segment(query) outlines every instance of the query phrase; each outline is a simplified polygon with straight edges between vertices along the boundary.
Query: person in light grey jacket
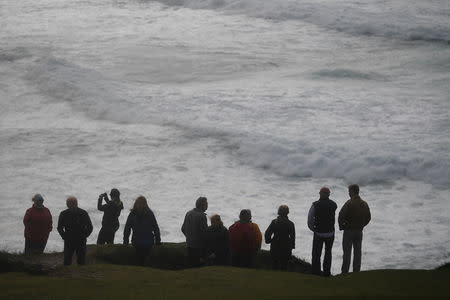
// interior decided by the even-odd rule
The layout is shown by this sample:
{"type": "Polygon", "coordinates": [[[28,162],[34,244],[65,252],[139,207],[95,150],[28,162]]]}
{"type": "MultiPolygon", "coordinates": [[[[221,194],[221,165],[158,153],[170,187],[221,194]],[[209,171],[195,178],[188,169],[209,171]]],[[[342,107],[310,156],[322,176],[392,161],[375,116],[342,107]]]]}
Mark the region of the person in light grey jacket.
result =
{"type": "Polygon", "coordinates": [[[199,197],[196,201],[196,207],[188,212],[186,214],[181,230],[185,236],[187,245],[188,255],[188,262],[190,267],[197,267],[202,265],[205,261],[206,236],[205,237],[208,226],[207,225],[207,220],[205,212],[208,207],[207,197],[199,197]]]}

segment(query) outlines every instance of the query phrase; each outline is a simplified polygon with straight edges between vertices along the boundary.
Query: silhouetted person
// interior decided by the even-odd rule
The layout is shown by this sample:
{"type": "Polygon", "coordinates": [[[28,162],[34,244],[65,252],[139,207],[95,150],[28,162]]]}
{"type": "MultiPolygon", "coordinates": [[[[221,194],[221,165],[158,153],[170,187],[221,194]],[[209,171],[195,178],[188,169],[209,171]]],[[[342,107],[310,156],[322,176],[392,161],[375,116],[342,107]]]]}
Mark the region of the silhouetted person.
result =
{"type": "Polygon", "coordinates": [[[44,201],[43,197],[39,194],[37,194],[32,197],[33,206],[27,210],[23,220],[25,227],[24,231],[25,241],[25,248],[24,250],[25,254],[38,253],[43,253],[50,233],[52,229],[52,216],[48,208],[44,207],[43,203],[44,201]]]}
{"type": "Polygon", "coordinates": [[[328,187],[322,187],[319,193],[320,197],[318,201],[313,202],[308,215],[308,226],[310,230],[314,232],[312,251],[312,268],[313,274],[327,276],[331,276],[332,251],[332,247],[334,242],[335,230],[335,213],[337,206],[335,202],[329,199],[330,191],[328,187]],[[321,258],[323,245],[325,245],[325,251],[323,263],[323,273],[321,270],[321,258]]]}
{"type": "Polygon", "coordinates": [[[371,213],[368,204],[359,197],[359,185],[353,184],[348,187],[350,199],[344,205],[340,211],[338,221],[340,230],[344,230],[342,245],[343,247],[343,262],[341,271],[344,274],[349,272],[352,248],[354,252],[353,259],[353,272],[359,272],[361,267],[362,242],[363,234],[363,228],[371,221],[371,213]]]}
{"type": "Polygon", "coordinates": [[[123,208],[123,204],[120,199],[120,193],[118,189],[113,188],[110,193],[111,200],[109,200],[106,193],[99,195],[97,209],[104,212],[102,220],[102,226],[100,230],[98,235],[97,244],[114,244],[114,237],[116,232],[119,228],[119,221],[118,219],[123,208]],[[101,204],[104,199],[107,204],[101,204]]]}
{"type": "Polygon", "coordinates": [[[200,266],[205,263],[206,253],[206,242],[207,220],[205,212],[208,207],[207,197],[199,197],[196,201],[195,208],[186,213],[184,221],[181,230],[185,236],[187,245],[188,255],[188,261],[189,267],[196,267],[200,266]]]}
{"type": "Polygon", "coordinates": [[[125,245],[129,245],[129,238],[131,231],[133,232],[131,241],[133,246],[135,247],[138,265],[144,265],[146,257],[147,257],[153,245],[160,245],[161,241],[159,227],[153,212],[149,207],[146,198],[143,196],[139,196],[135,201],[134,205],[128,217],[125,225],[123,241],[125,245]]]}
{"type": "Polygon", "coordinates": [[[287,205],[281,205],[278,210],[278,217],[273,220],[265,232],[265,242],[270,245],[270,251],[274,270],[275,269],[287,270],[288,262],[292,255],[292,251],[295,247],[295,227],[293,222],[288,219],[289,209],[287,205]]]}
{"type": "Polygon", "coordinates": [[[225,228],[219,215],[214,215],[210,218],[211,222],[211,226],[209,226],[206,232],[206,243],[207,255],[208,257],[214,265],[224,265],[228,264],[229,250],[229,231],[225,228]]]}
{"type": "Polygon", "coordinates": [[[262,236],[257,224],[251,222],[251,212],[248,208],[240,211],[239,220],[229,227],[230,247],[232,258],[232,265],[239,267],[250,267],[253,265],[253,261],[261,245],[262,236]]]}
{"type": "Polygon", "coordinates": [[[74,252],[76,252],[78,265],[84,265],[86,256],[86,238],[92,233],[93,227],[88,214],[85,210],[78,208],[77,198],[73,197],[69,197],[66,201],[68,209],[61,212],[59,216],[57,229],[59,233],[64,241],[64,265],[71,265],[74,252]]]}

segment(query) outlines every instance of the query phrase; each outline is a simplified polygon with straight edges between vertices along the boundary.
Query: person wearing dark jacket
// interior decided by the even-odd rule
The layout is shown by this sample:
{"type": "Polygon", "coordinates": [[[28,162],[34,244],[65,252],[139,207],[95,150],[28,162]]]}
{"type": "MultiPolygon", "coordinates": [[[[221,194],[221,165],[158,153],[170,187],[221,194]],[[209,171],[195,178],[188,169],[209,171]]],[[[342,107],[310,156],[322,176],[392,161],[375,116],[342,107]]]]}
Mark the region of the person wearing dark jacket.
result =
{"type": "Polygon", "coordinates": [[[119,221],[118,219],[123,208],[123,204],[120,199],[120,193],[118,189],[113,188],[110,193],[111,200],[109,200],[106,193],[99,195],[97,207],[99,211],[103,211],[102,226],[100,230],[98,235],[97,244],[114,244],[114,237],[116,232],[119,228],[119,221]],[[102,204],[104,198],[106,204],[102,204]]]}
{"type": "Polygon", "coordinates": [[[371,213],[368,205],[359,195],[359,185],[353,184],[348,187],[348,191],[350,198],[344,205],[339,212],[338,221],[340,230],[344,230],[342,245],[343,247],[343,262],[341,270],[344,275],[349,272],[352,248],[354,252],[353,259],[353,272],[359,272],[361,267],[362,244],[363,232],[363,228],[371,221],[371,213]]]}
{"type": "Polygon", "coordinates": [[[206,232],[206,245],[207,255],[213,265],[224,265],[228,264],[229,250],[229,231],[225,228],[219,215],[214,215],[210,218],[211,222],[211,226],[209,226],[206,232]]]}
{"type": "Polygon", "coordinates": [[[52,229],[52,216],[48,208],[44,207],[43,203],[44,201],[43,197],[39,194],[37,194],[32,197],[33,206],[27,210],[23,220],[25,227],[24,233],[25,239],[25,247],[24,252],[25,254],[36,253],[43,253],[50,233],[52,229]]]}
{"type": "Polygon", "coordinates": [[[295,247],[295,227],[293,222],[288,219],[289,209],[287,205],[281,205],[278,210],[278,217],[273,220],[265,232],[265,242],[270,245],[270,251],[272,259],[274,269],[287,270],[288,262],[292,255],[292,251],[295,247]]]}
{"type": "Polygon", "coordinates": [[[318,275],[329,276],[331,275],[332,253],[332,247],[334,242],[335,230],[334,226],[335,224],[335,213],[337,206],[335,202],[329,199],[330,193],[330,189],[326,187],[322,187],[319,193],[320,197],[318,201],[313,202],[308,214],[308,226],[310,230],[314,232],[312,252],[312,268],[313,274],[318,275]],[[323,245],[325,245],[325,251],[323,263],[323,271],[321,271],[321,258],[323,245]]]}
{"type": "Polygon", "coordinates": [[[144,265],[146,257],[148,256],[151,248],[155,245],[160,245],[161,243],[160,230],[153,211],[148,207],[147,199],[143,196],[139,196],[135,201],[134,205],[127,219],[124,230],[123,242],[124,246],[129,244],[129,237],[132,230],[132,235],[131,242],[136,251],[137,261],[138,265],[144,265]]]}
{"type": "Polygon", "coordinates": [[[71,265],[74,252],[76,252],[78,265],[84,265],[86,256],[86,238],[92,233],[93,227],[88,214],[85,210],[78,208],[78,203],[76,197],[69,197],[66,201],[68,209],[61,212],[59,216],[57,229],[64,242],[64,265],[71,265]]]}
{"type": "Polygon", "coordinates": [[[208,207],[207,197],[199,197],[196,201],[196,207],[186,213],[181,229],[186,238],[187,249],[188,253],[188,261],[189,267],[197,267],[202,265],[205,263],[206,255],[206,240],[207,220],[205,212],[208,207]]]}

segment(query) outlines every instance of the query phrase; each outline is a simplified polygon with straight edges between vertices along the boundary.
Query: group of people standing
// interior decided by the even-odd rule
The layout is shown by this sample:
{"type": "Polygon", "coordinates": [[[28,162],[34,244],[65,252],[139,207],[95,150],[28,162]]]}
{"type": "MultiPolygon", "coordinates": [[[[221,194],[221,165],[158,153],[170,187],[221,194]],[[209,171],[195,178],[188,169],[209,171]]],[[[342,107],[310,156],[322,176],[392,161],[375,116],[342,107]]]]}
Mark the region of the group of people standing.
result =
{"type": "MultiPolygon", "coordinates": [[[[220,215],[213,215],[210,219],[212,225],[208,226],[206,214],[208,203],[206,196],[196,199],[195,208],[186,213],[181,229],[186,238],[189,267],[196,267],[209,264],[226,265],[230,263],[234,266],[243,267],[251,267],[262,243],[262,234],[257,224],[252,221],[251,211],[247,209],[241,210],[238,220],[227,229],[223,224],[220,215]]],[[[320,199],[312,204],[308,216],[308,226],[314,233],[312,252],[312,268],[315,275],[331,276],[332,249],[335,235],[335,213],[337,205],[330,197],[330,188],[324,187],[319,191],[320,199]],[[322,270],[321,267],[321,255],[324,244],[325,250],[322,270]]],[[[371,217],[369,208],[366,202],[359,197],[359,185],[352,184],[348,188],[350,198],[341,209],[338,217],[339,229],[344,231],[342,244],[343,248],[342,274],[349,271],[352,250],[353,248],[353,272],[360,271],[361,263],[362,230],[369,222],[371,217]]],[[[76,197],[70,197],[66,200],[67,208],[59,214],[57,230],[64,242],[64,265],[71,265],[73,254],[77,253],[77,264],[85,264],[86,250],[86,239],[94,230],[88,214],[85,210],[79,208],[76,197]]],[[[161,243],[160,230],[154,214],[149,207],[145,197],[139,196],[135,201],[126,221],[123,237],[123,244],[127,245],[132,232],[131,243],[135,249],[138,264],[143,265],[152,247],[161,243]]],[[[269,244],[274,269],[286,270],[295,245],[295,224],[288,219],[289,207],[282,204],[278,209],[278,217],[271,222],[264,234],[265,243],[269,244]]],[[[25,232],[25,253],[42,253],[45,248],[49,234],[52,229],[52,217],[49,210],[43,205],[44,199],[39,193],[32,198],[34,204],[26,213],[24,218],[25,232]]],[[[99,195],[97,209],[103,211],[102,226],[98,235],[97,244],[113,244],[115,234],[119,227],[119,217],[124,207],[120,199],[120,191],[113,188],[110,193],[111,200],[106,193],[99,195]]]]}

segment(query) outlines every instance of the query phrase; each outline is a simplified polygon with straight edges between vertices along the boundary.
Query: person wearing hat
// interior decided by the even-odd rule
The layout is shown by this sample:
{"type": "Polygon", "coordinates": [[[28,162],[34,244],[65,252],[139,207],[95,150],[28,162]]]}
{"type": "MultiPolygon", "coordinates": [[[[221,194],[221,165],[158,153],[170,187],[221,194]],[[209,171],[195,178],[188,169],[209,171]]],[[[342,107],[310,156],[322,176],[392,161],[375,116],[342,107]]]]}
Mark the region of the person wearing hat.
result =
{"type": "Polygon", "coordinates": [[[319,192],[320,198],[318,201],[313,202],[308,214],[308,226],[310,230],[314,232],[312,251],[312,266],[313,274],[317,275],[330,276],[331,274],[332,252],[332,247],[334,242],[335,228],[335,213],[337,206],[335,202],[329,198],[331,192],[328,187],[322,187],[319,192]],[[321,271],[321,257],[323,245],[325,245],[325,251],[323,263],[323,271],[321,271]]]}
{"type": "Polygon", "coordinates": [[[110,201],[106,193],[99,195],[97,207],[99,211],[103,211],[102,226],[100,230],[98,235],[97,244],[114,244],[114,237],[116,232],[119,228],[119,221],[118,219],[123,208],[123,204],[120,199],[120,193],[118,189],[112,188],[110,194],[111,199],[110,201]],[[105,200],[106,204],[102,204],[103,200],[105,200]]]}
{"type": "Polygon", "coordinates": [[[33,206],[27,210],[23,220],[25,227],[24,233],[25,239],[25,245],[24,254],[43,253],[46,246],[49,234],[52,230],[52,216],[48,208],[44,207],[43,203],[44,200],[41,194],[37,194],[32,197],[33,206]]]}

